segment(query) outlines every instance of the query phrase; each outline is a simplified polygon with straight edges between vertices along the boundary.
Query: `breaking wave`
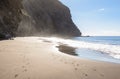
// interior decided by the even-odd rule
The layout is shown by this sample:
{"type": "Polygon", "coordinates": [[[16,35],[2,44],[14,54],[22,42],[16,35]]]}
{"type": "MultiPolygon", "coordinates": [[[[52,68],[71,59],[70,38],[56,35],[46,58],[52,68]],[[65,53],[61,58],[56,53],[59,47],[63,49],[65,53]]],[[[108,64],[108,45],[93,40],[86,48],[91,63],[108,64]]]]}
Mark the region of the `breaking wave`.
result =
{"type": "Polygon", "coordinates": [[[97,51],[108,54],[108,55],[118,59],[120,59],[120,45],[114,45],[104,44],[92,43],[81,41],[72,40],[68,39],[62,39],[53,37],[51,38],[42,38],[42,39],[53,42],[54,43],[61,43],[66,44],[70,46],[78,48],[78,49],[83,48],[84,48],[97,51]]]}

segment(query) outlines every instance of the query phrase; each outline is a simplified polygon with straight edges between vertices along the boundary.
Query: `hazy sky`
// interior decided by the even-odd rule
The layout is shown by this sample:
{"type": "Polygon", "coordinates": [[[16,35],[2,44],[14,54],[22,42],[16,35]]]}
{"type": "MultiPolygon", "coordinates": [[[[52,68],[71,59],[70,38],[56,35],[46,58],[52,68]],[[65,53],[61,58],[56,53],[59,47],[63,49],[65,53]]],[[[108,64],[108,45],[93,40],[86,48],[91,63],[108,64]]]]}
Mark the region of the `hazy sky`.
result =
{"type": "Polygon", "coordinates": [[[120,37],[120,0],[59,0],[63,3],[70,8],[72,16],[72,18],[74,22],[78,27],[82,31],[83,35],[105,35],[103,36],[107,35],[112,36],[114,35],[117,36],[119,35],[120,37]]]}

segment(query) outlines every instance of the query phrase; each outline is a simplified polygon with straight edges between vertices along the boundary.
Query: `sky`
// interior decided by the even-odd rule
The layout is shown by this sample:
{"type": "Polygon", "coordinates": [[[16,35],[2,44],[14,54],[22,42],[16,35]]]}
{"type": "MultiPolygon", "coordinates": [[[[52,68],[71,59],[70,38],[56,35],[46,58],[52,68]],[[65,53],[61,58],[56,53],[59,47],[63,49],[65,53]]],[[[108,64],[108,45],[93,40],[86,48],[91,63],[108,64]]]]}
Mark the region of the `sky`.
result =
{"type": "Polygon", "coordinates": [[[83,35],[100,36],[120,36],[120,0],[58,0],[60,1],[68,7],[69,7],[72,15],[72,18],[77,27],[80,29],[83,35]]]}

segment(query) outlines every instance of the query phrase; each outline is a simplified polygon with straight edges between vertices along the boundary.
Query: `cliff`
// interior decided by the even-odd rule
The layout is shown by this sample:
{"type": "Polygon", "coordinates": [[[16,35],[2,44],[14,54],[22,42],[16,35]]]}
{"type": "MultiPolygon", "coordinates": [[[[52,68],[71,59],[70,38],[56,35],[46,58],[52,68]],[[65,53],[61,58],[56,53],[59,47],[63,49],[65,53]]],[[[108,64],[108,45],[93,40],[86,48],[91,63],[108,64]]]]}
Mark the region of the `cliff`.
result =
{"type": "Polygon", "coordinates": [[[13,36],[28,36],[35,35],[39,36],[42,35],[48,36],[52,35],[67,36],[80,36],[81,34],[81,33],[77,27],[76,27],[71,18],[70,9],[57,0],[0,0],[0,33],[9,34],[11,34],[13,36]]]}

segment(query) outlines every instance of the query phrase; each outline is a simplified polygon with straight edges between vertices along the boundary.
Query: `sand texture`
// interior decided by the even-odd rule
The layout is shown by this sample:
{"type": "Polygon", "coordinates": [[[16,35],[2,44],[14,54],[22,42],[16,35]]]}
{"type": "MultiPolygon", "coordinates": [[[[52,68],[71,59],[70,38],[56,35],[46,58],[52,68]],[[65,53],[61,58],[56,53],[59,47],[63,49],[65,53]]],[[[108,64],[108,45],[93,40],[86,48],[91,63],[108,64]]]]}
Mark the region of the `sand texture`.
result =
{"type": "Polygon", "coordinates": [[[120,79],[120,64],[110,63],[97,61],[84,59],[78,58],[78,57],[59,52],[55,44],[49,41],[44,41],[39,39],[39,41],[36,41],[37,38],[34,39],[30,38],[15,38],[17,39],[13,40],[0,41],[0,79],[120,79]]]}

